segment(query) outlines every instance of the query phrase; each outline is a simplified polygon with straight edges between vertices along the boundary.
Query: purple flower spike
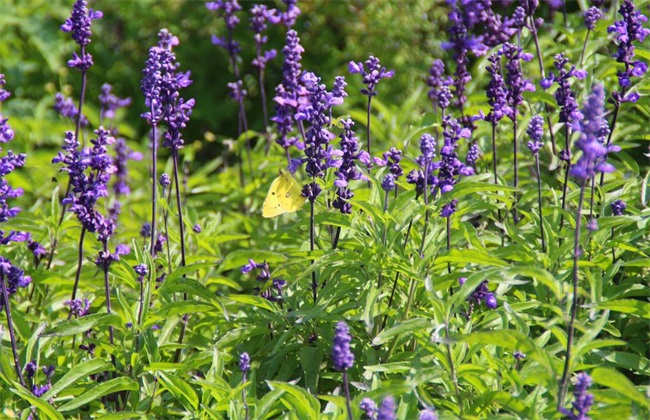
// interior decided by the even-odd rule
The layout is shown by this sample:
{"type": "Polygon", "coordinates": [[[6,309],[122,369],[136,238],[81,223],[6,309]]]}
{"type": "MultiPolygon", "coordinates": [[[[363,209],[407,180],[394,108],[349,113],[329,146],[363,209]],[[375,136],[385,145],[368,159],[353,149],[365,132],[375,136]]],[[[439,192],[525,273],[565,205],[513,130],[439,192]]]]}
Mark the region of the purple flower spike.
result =
{"type": "Polygon", "coordinates": [[[487,90],[488,104],[492,107],[489,113],[484,119],[494,124],[497,124],[500,120],[506,116],[511,115],[512,110],[508,104],[508,95],[503,78],[501,75],[501,56],[497,53],[493,53],[488,58],[489,64],[486,69],[490,75],[490,81],[488,84],[487,90]]]}
{"type": "Polygon", "coordinates": [[[626,210],[627,204],[622,200],[617,200],[611,204],[612,214],[612,215],[616,216],[620,216],[623,215],[624,211],[626,210]]]}
{"type": "Polygon", "coordinates": [[[588,414],[590,407],[593,405],[594,399],[593,395],[587,392],[592,383],[590,376],[586,372],[581,372],[577,374],[573,393],[574,397],[574,401],[572,404],[571,409],[560,408],[560,412],[564,414],[570,420],[584,420],[589,419],[588,414]]]}
{"type": "Polygon", "coordinates": [[[100,119],[104,120],[104,118],[112,120],[115,116],[116,111],[120,108],[126,107],[131,104],[131,98],[120,98],[112,93],[112,86],[106,83],[101,86],[101,92],[99,96],[100,105],[101,105],[100,119]]]}
{"type": "Polygon", "coordinates": [[[340,147],[343,154],[341,160],[341,164],[335,173],[338,178],[333,182],[337,188],[337,197],[333,203],[333,207],[337,209],[344,214],[351,214],[351,204],[348,202],[354,195],[349,186],[349,181],[358,180],[362,178],[362,174],[356,165],[356,160],[361,160],[361,156],[367,153],[364,151],[359,152],[359,141],[353,130],[354,123],[351,119],[347,119],[340,122],[343,126],[343,130],[340,135],[340,147]]]}
{"type": "Polygon", "coordinates": [[[532,55],[523,53],[521,48],[509,43],[505,43],[499,52],[505,57],[506,61],[505,68],[506,72],[506,76],[505,80],[507,88],[507,95],[509,110],[508,117],[512,120],[516,119],[519,107],[523,101],[523,93],[526,91],[535,91],[534,85],[523,77],[521,61],[530,61],[532,55]]]}
{"type": "Polygon", "coordinates": [[[421,411],[419,416],[419,420],[438,420],[438,417],[434,410],[428,408],[421,411]]]}
{"type": "Polygon", "coordinates": [[[241,372],[245,374],[246,373],[250,371],[250,356],[245,352],[240,355],[239,362],[239,368],[241,372]]]}
{"type": "Polygon", "coordinates": [[[631,84],[630,77],[641,77],[647,70],[647,64],[641,61],[634,61],[635,53],[634,42],[642,43],[650,33],[650,29],[644,27],[644,23],[648,20],[646,16],[636,9],[634,3],[630,0],[625,0],[621,5],[618,12],[623,17],[608,28],[608,33],[616,33],[616,40],[618,47],[615,57],[617,62],[624,63],[625,69],[618,72],[618,78],[621,91],[613,94],[615,101],[619,102],[636,102],[639,96],[630,94],[624,97],[624,92],[631,84]]]}
{"type": "Polygon", "coordinates": [[[343,371],[352,368],[354,361],[354,355],[351,350],[350,347],[351,338],[348,325],[345,322],[341,321],[336,325],[332,348],[332,362],[336,370],[343,371]]]}
{"type": "Polygon", "coordinates": [[[75,299],[71,301],[66,301],[65,304],[70,306],[70,311],[71,315],[77,317],[77,318],[82,317],[88,314],[89,312],[91,302],[87,299],[75,299]]]}
{"type": "Polygon", "coordinates": [[[451,92],[449,88],[453,83],[453,79],[445,74],[445,66],[443,61],[439,59],[435,59],[429,71],[429,76],[426,81],[428,86],[431,88],[428,94],[430,99],[434,101],[442,110],[448,107],[451,100],[451,92]]]}
{"type": "Polygon", "coordinates": [[[93,20],[100,19],[103,15],[101,11],[96,11],[87,8],[87,0],[76,0],[73,6],[71,15],[60,28],[64,33],[71,33],[72,38],[81,48],[81,56],[73,52],[73,59],[68,61],[68,66],[72,68],[76,68],[83,72],[87,71],[93,64],[92,56],[84,48],[91,42],[90,38],[92,34],[90,27],[93,20]]]}
{"type": "Polygon", "coordinates": [[[379,59],[373,56],[369,56],[365,63],[360,62],[356,63],[352,61],[348,63],[348,71],[352,74],[360,74],[366,87],[361,89],[361,93],[370,97],[375,96],[379,93],[376,90],[379,81],[385,78],[393,78],[395,71],[387,71],[385,67],[381,67],[379,59]]]}
{"type": "Polygon", "coordinates": [[[363,417],[364,419],[373,420],[377,419],[378,411],[377,404],[371,399],[365,396],[359,405],[360,409],[364,412],[363,417]]]}
{"type": "Polygon", "coordinates": [[[570,84],[570,79],[574,77],[580,80],[584,75],[575,69],[574,65],[568,70],[565,68],[569,62],[568,58],[563,54],[556,55],[554,64],[559,73],[556,78],[552,72],[547,78],[542,80],[541,85],[545,90],[553,84],[553,82],[557,82],[558,88],[554,94],[557,103],[560,108],[560,114],[559,121],[570,124],[581,118],[575,96],[570,84]]]}
{"type": "Polygon", "coordinates": [[[424,193],[426,180],[426,187],[430,193],[433,192],[438,183],[438,178],[433,174],[435,167],[433,161],[435,157],[435,139],[430,134],[423,134],[420,139],[420,147],[421,155],[416,158],[416,161],[421,169],[413,170],[407,175],[407,182],[416,186],[416,193],[418,196],[424,193]]]}
{"type": "Polygon", "coordinates": [[[593,30],[598,20],[602,18],[602,13],[599,8],[595,6],[592,6],[583,14],[585,25],[589,30],[593,30]]]}
{"type": "Polygon", "coordinates": [[[602,85],[598,84],[593,87],[592,92],[587,99],[583,106],[582,119],[574,124],[574,129],[581,132],[580,137],[575,143],[577,148],[583,152],[577,163],[571,167],[570,174],[585,181],[593,177],[598,173],[604,173],[613,172],[615,168],[610,164],[606,162],[606,157],[609,152],[615,152],[621,149],[617,146],[611,146],[607,147],[604,142],[609,131],[604,118],[605,93],[602,85]]]}
{"type": "MultiPolygon", "coordinates": [[[[58,114],[75,122],[79,116],[79,112],[72,99],[64,96],[62,93],[57,93],[55,96],[55,100],[54,109],[58,114]]],[[[81,127],[86,127],[89,123],[88,118],[81,114],[79,123],[81,127]]]]}
{"type": "Polygon", "coordinates": [[[395,399],[389,395],[383,399],[378,411],[377,420],[397,420],[396,409],[397,409],[395,399]]]}
{"type": "Polygon", "coordinates": [[[289,136],[293,129],[295,117],[301,97],[305,97],[307,94],[305,89],[300,83],[299,78],[302,72],[301,65],[301,60],[304,49],[300,44],[297,32],[293,30],[288,30],[286,37],[286,44],[282,51],[284,57],[284,61],[282,66],[283,76],[282,82],[276,88],[276,96],[274,97],[276,114],[271,120],[276,123],[279,135],[276,141],[279,145],[286,149],[294,145],[299,146],[298,136],[289,136]]]}
{"type": "Polygon", "coordinates": [[[528,128],[526,132],[532,141],[527,142],[527,146],[533,155],[536,155],[543,146],[542,138],[544,131],[544,118],[540,115],[536,115],[531,118],[528,128]]]}
{"type": "Polygon", "coordinates": [[[458,182],[458,176],[463,175],[468,176],[474,173],[473,168],[462,163],[459,159],[456,150],[458,146],[458,141],[462,138],[468,139],[472,133],[469,129],[461,127],[457,120],[447,114],[443,121],[443,132],[444,144],[440,151],[441,160],[433,165],[435,169],[438,169],[438,181],[437,186],[443,194],[453,190],[453,186],[458,182]]]}

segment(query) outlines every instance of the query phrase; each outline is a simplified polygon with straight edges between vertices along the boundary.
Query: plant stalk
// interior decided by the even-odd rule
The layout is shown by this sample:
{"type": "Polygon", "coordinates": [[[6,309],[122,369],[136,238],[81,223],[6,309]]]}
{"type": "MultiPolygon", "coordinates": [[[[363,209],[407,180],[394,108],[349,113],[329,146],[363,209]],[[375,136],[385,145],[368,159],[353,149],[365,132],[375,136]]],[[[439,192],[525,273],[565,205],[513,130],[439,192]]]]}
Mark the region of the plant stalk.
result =
{"type": "Polygon", "coordinates": [[[5,281],[5,276],[3,273],[0,277],[0,283],[2,290],[2,295],[10,338],[16,372],[22,386],[26,388],[26,384],[23,376],[18,353],[17,346],[16,337],[13,325],[13,320],[11,315],[11,311],[9,299],[9,295],[7,289],[5,281]]]}

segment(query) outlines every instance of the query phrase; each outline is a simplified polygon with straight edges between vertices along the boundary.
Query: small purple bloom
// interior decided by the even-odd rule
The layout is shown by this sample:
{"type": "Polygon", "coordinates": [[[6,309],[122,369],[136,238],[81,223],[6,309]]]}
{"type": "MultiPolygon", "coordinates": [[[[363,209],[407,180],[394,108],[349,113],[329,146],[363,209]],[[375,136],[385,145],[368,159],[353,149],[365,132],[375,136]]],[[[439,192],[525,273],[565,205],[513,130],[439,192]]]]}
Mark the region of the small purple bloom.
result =
{"type": "Polygon", "coordinates": [[[142,226],[142,227],[140,231],[140,236],[144,238],[150,238],[152,234],[152,227],[150,223],[149,222],[145,222],[142,226]]]}
{"type": "Polygon", "coordinates": [[[575,98],[575,94],[571,88],[570,81],[572,77],[579,79],[583,77],[582,73],[576,70],[574,65],[568,71],[566,67],[569,61],[563,53],[556,55],[554,64],[559,73],[556,78],[552,72],[547,78],[542,80],[541,85],[545,90],[551,86],[553,82],[557,82],[558,88],[554,94],[557,103],[560,108],[560,116],[559,121],[571,124],[573,121],[581,119],[581,115],[578,109],[578,105],[575,98]]]}
{"type": "Polygon", "coordinates": [[[587,392],[592,383],[590,376],[586,372],[581,372],[577,374],[573,393],[574,397],[574,401],[571,405],[571,409],[560,408],[560,412],[564,414],[570,420],[584,420],[589,419],[588,414],[591,406],[593,405],[594,399],[593,395],[587,392]]]}
{"type": "Polygon", "coordinates": [[[32,392],[35,396],[39,398],[47,392],[51,388],[51,384],[46,384],[42,386],[36,385],[36,384],[32,386],[32,392]]]}
{"type": "Polygon", "coordinates": [[[456,212],[457,208],[458,200],[454,198],[451,202],[443,206],[440,212],[440,216],[444,218],[448,218],[456,212]]]}
{"type": "Polygon", "coordinates": [[[65,304],[70,306],[70,311],[71,315],[77,317],[77,318],[82,317],[88,314],[89,312],[91,302],[87,299],[75,299],[71,301],[66,301],[65,304]]]}
{"type": "Polygon", "coordinates": [[[251,370],[250,369],[250,358],[248,354],[248,353],[245,352],[240,355],[239,362],[239,368],[241,372],[245,374],[246,373],[251,370]]]}
{"type": "Polygon", "coordinates": [[[624,211],[626,210],[627,204],[622,200],[617,200],[611,204],[612,214],[614,216],[619,216],[623,215],[624,211]]]}
{"type": "Polygon", "coordinates": [[[131,98],[120,98],[112,93],[112,85],[106,83],[101,86],[100,90],[99,101],[101,106],[100,115],[100,119],[103,120],[104,118],[108,119],[112,119],[115,117],[115,113],[119,108],[128,107],[131,103],[131,98]]]}
{"type": "Polygon", "coordinates": [[[171,184],[171,180],[168,174],[164,173],[160,176],[159,182],[162,187],[165,188],[169,187],[171,184]]]}
{"type": "Polygon", "coordinates": [[[38,367],[36,363],[36,359],[31,361],[25,364],[24,370],[26,374],[27,378],[31,379],[35,376],[34,375],[38,369],[38,367]]]}
{"type": "Polygon", "coordinates": [[[599,8],[595,6],[592,6],[583,14],[585,25],[589,30],[593,30],[598,20],[602,18],[602,13],[599,8]]]}
{"type": "Polygon", "coordinates": [[[147,267],[146,264],[139,264],[134,267],[135,272],[138,276],[138,281],[141,282],[143,281],[145,277],[148,273],[149,272],[147,267]]]}
{"type": "Polygon", "coordinates": [[[527,146],[533,155],[536,155],[543,146],[542,138],[544,131],[544,118],[540,115],[536,115],[531,118],[528,128],[526,132],[531,140],[527,144],[527,146]]]}
{"type": "Polygon", "coordinates": [[[68,61],[68,66],[72,68],[76,68],[83,72],[87,71],[93,64],[92,57],[86,50],[86,46],[91,42],[90,38],[92,34],[90,27],[93,20],[100,19],[103,15],[101,11],[96,11],[87,8],[87,0],[76,0],[73,6],[71,17],[66,20],[60,27],[63,32],[70,33],[73,39],[81,48],[81,58],[77,53],[73,53],[73,59],[68,61]]]}
{"type": "Polygon", "coordinates": [[[373,420],[377,419],[378,409],[376,403],[371,399],[365,396],[362,400],[359,406],[362,411],[364,412],[363,417],[364,419],[373,420]]]}
{"type": "Polygon", "coordinates": [[[376,96],[377,94],[376,88],[380,80],[393,77],[395,72],[386,70],[386,67],[381,67],[379,59],[373,56],[369,56],[365,63],[360,62],[356,63],[352,61],[348,63],[348,71],[352,74],[360,74],[366,87],[361,89],[361,93],[369,97],[376,96]]]}
{"type": "Polygon", "coordinates": [[[395,400],[391,395],[385,397],[382,401],[378,410],[377,420],[397,420],[396,411],[397,408],[395,400]]]}
{"type": "Polygon", "coordinates": [[[345,322],[341,321],[336,325],[332,348],[332,362],[336,370],[343,371],[352,368],[354,361],[354,355],[350,348],[351,337],[348,326],[345,322]]]}
{"type": "Polygon", "coordinates": [[[513,357],[517,360],[523,360],[526,356],[527,355],[519,351],[516,351],[513,353],[513,357]]]}
{"type": "Polygon", "coordinates": [[[419,420],[438,420],[438,417],[434,410],[428,408],[421,411],[419,416],[419,420]]]}
{"type": "Polygon", "coordinates": [[[74,102],[71,98],[66,97],[61,93],[56,93],[55,96],[54,110],[63,117],[68,118],[74,122],[80,117],[80,121],[79,123],[81,127],[86,127],[89,123],[87,117],[79,114],[79,111],[74,102]]]}
{"type": "Polygon", "coordinates": [[[393,190],[396,188],[395,177],[393,174],[389,173],[384,176],[384,177],[381,183],[381,186],[383,190],[388,192],[393,190]]]}
{"type": "Polygon", "coordinates": [[[198,223],[194,225],[193,228],[192,228],[194,232],[198,234],[202,232],[202,227],[201,229],[200,223],[199,225],[198,223]]]}

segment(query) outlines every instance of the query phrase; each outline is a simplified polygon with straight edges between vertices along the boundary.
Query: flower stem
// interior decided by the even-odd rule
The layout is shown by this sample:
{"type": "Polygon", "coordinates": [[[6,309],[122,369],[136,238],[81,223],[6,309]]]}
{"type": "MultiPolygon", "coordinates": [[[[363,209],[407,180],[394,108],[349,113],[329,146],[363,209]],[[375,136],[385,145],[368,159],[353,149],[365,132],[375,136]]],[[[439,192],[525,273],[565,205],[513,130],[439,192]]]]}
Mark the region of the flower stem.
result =
{"type": "MultiPolygon", "coordinates": [[[[314,201],[310,199],[310,252],[313,253],[315,246],[315,233],[314,210],[314,201]]],[[[316,274],[315,270],[311,272],[312,282],[312,292],[313,300],[314,306],[317,301],[318,283],[316,274]]],[[[313,267],[314,262],[315,262],[313,258],[309,261],[313,267]]]]}
{"type": "MultiPolygon", "coordinates": [[[[450,218],[451,220],[451,215],[449,215],[446,219],[446,248],[448,252],[450,251],[451,247],[451,223],[450,218]]],[[[451,264],[449,261],[447,264],[447,268],[448,274],[451,274],[451,264]]]]}
{"type": "MultiPolygon", "coordinates": [[[[77,268],[71,296],[71,301],[74,301],[76,298],[80,276],[83,260],[83,245],[86,229],[82,226],[79,242],[78,249],[78,255],[77,268]]],[[[68,316],[68,319],[70,319],[72,315],[71,311],[68,316]]]]}
{"type": "MultiPolygon", "coordinates": [[[[156,136],[157,128],[157,124],[152,124],[151,136],[152,138],[152,194],[151,204],[152,206],[151,225],[150,255],[154,258],[154,252],[156,236],[156,224],[157,194],[157,184],[158,180],[157,173],[157,140],[156,136]]],[[[150,111],[152,116],[154,114],[153,104],[150,111]]],[[[150,276],[152,271],[150,270],[150,276]]]]}
{"type": "MultiPolygon", "coordinates": [[[[246,393],[246,388],[242,389],[242,398],[245,411],[245,420],[249,420],[249,407],[247,402],[246,393]]],[[[247,373],[245,372],[244,371],[242,379],[242,383],[245,383],[247,380],[247,373]]]]}
{"type": "Polygon", "coordinates": [[[539,213],[540,233],[542,245],[543,253],[546,253],[546,244],[545,240],[543,223],[542,206],[541,183],[541,175],[540,168],[539,155],[537,152],[535,155],[536,162],[537,178],[538,200],[539,213]]]}
{"type": "Polygon", "coordinates": [[[515,189],[514,193],[513,216],[513,221],[515,225],[518,223],[518,214],[517,209],[519,196],[517,190],[519,184],[518,167],[518,150],[517,127],[517,113],[515,110],[513,120],[513,136],[514,170],[514,187],[515,189]]]}
{"type": "Polygon", "coordinates": [[[3,273],[0,277],[0,282],[2,290],[2,297],[4,305],[7,322],[12,348],[13,355],[16,372],[21,384],[24,388],[26,386],[25,381],[23,377],[18,353],[15,332],[13,326],[13,322],[12,318],[8,292],[5,281],[5,276],[3,273]]]}
{"type": "MultiPolygon", "coordinates": [[[[613,114],[611,126],[606,145],[607,148],[609,148],[612,142],[612,138],[614,130],[616,126],[620,110],[620,104],[616,103],[615,102],[614,114],[613,114]]],[[[599,183],[600,187],[602,187],[604,183],[604,172],[601,172],[600,180],[599,183]]],[[[623,94],[624,96],[624,91],[623,94]]]]}
{"type": "Polygon", "coordinates": [[[347,370],[344,370],[342,375],[343,377],[343,382],[346,401],[346,406],[348,418],[348,420],[353,420],[353,416],[351,406],[348,375],[347,374],[347,370]]]}
{"type": "Polygon", "coordinates": [[[447,356],[450,372],[450,374],[457,400],[458,407],[462,407],[461,400],[460,390],[459,389],[457,376],[453,359],[452,354],[451,346],[449,342],[450,332],[449,333],[448,321],[445,326],[445,330],[447,341],[446,346],[447,352],[447,356]]]}
{"type": "Polygon", "coordinates": [[[592,30],[588,29],[586,34],[582,50],[581,54],[580,63],[580,67],[583,67],[584,59],[587,45],[588,39],[591,31],[592,30]]]}
{"type": "Polygon", "coordinates": [[[566,209],[566,201],[568,181],[569,172],[571,164],[570,143],[570,130],[568,124],[569,123],[565,123],[565,146],[568,159],[565,166],[565,176],[563,184],[562,205],[562,213],[561,213],[559,229],[561,230],[563,228],[564,220],[564,212],[566,209]]]}
{"type": "Polygon", "coordinates": [[[563,407],[569,381],[572,350],[572,346],[575,332],[575,324],[578,308],[578,283],[579,279],[578,272],[578,263],[581,252],[580,247],[581,215],[583,207],[583,203],[585,192],[585,181],[582,181],[578,206],[574,242],[573,265],[572,277],[573,283],[573,287],[571,311],[571,315],[567,332],[567,344],[564,368],[560,384],[558,396],[558,408],[563,407]]]}
{"type": "Polygon", "coordinates": [[[371,102],[372,96],[368,96],[367,109],[367,131],[366,129],[367,137],[367,150],[370,155],[371,155],[371,129],[370,125],[371,117],[371,102]]]}
{"type": "MultiPolygon", "coordinates": [[[[181,267],[186,267],[186,247],[184,233],[184,224],[182,210],[182,206],[178,172],[178,152],[174,147],[172,150],[173,171],[178,217],[180,241],[181,245],[181,267]]],[[[178,343],[181,344],[183,343],[189,317],[188,314],[184,314],[178,343]]],[[[176,351],[175,358],[176,363],[180,358],[180,348],[176,351]]],[[[183,295],[183,300],[187,300],[188,296],[186,292],[183,295]]]]}
{"type": "MultiPolygon", "coordinates": [[[[107,314],[112,314],[111,307],[110,293],[109,276],[109,267],[107,262],[103,267],[104,280],[105,296],[105,302],[106,306],[107,314]]],[[[109,324],[109,341],[111,345],[114,345],[114,333],[113,326],[109,324]]],[[[103,251],[104,255],[108,255],[108,246],[107,241],[103,241],[103,251]]],[[[115,355],[111,354],[112,363],[115,367],[116,363],[115,355]]]]}

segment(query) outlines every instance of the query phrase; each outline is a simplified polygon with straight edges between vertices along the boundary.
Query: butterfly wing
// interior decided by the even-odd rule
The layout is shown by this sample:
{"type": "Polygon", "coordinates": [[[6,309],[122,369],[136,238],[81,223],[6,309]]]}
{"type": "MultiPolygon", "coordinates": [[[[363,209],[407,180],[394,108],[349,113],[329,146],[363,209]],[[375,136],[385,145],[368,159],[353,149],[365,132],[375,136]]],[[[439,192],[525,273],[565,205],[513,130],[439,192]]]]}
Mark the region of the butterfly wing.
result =
{"type": "Polygon", "coordinates": [[[278,198],[284,211],[289,213],[298,211],[304,204],[306,200],[306,197],[302,196],[302,188],[292,175],[287,171],[282,170],[280,177],[282,180],[279,186],[278,193],[278,198]]]}
{"type": "Polygon", "coordinates": [[[267,195],[263,204],[262,213],[263,217],[268,218],[274,217],[279,215],[285,212],[282,207],[281,203],[278,197],[278,192],[279,186],[283,179],[282,176],[278,176],[272,183],[270,187],[267,195]]]}

